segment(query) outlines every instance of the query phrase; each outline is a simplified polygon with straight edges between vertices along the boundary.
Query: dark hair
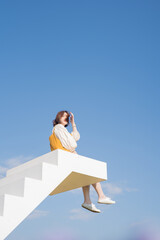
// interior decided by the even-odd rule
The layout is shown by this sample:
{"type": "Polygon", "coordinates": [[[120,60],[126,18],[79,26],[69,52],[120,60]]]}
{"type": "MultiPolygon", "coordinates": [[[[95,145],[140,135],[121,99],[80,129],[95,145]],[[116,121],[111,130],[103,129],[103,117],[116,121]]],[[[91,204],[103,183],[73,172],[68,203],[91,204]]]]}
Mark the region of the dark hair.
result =
{"type": "Polygon", "coordinates": [[[69,124],[69,119],[70,113],[68,111],[64,110],[65,111],[61,111],[57,113],[56,118],[51,122],[53,122],[53,126],[54,126],[60,123],[60,119],[66,111],[67,114],[67,118],[66,119],[68,123],[64,126],[67,127],[69,124]]]}

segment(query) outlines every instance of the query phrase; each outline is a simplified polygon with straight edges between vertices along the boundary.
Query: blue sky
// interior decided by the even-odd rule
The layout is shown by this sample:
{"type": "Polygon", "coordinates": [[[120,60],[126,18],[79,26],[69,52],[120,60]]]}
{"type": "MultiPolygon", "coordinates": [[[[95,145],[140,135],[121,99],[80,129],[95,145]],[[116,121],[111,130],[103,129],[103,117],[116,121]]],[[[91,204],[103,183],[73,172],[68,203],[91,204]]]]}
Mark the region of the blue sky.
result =
{"type": "MultiPolygon", "coordinates": [[[[97,196],[91,187],[91,193],[92,201],[101,209],[102,213],[98,215],[80,208],[84,198],[80,189],[49,197],[36,208],[34,212],[17,227],[7,239],[12,240],[64,240],[98,239],[123,240],[137,239],[133,236],[134,228],[148,224],[154,226],[159,225],[160,210],[159,205],[160,199],[159,186],[160,152],[159,148],[160,136],[160,106],[160,71],[159,67],[160,57],[160,35],[159,30],[160,18],[159,14],[160,8],[159,1],[128,0],[75,1],[71,0],[51,1],[34,0],[22,1],[0,1],[0,27],[1,31],[0,44],[0,77],[1,81],[0,94],[1,121],[0,128],[1,139],[0,144],[0,176],[4,178],[6,170],[50,151],[48,138],[52,129],[52,121],[59,110],[67,110],[72,111],[81,137],[78,143],[77,152],[82,155],[107,162],[108,166],[108,181],[102,183],[104,192],[116,201],[116,205],[106,206],[96,204],[97,196]]],[[[72,130],[70,125],[68,131],[72,130]]]]}

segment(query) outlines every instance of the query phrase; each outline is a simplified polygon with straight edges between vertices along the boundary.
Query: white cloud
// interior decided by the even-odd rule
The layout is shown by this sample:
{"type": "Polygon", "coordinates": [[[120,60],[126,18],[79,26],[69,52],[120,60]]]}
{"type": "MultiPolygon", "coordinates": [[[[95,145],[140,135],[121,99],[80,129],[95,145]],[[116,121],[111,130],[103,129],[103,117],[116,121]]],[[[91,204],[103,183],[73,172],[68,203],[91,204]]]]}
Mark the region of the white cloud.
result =
{"type": "Polygon", "coordinates": [[[125,188],[125,191],[130,192],[137,192],[139,190],[136,188],[125,188]]]}
{"type": "Polygon", "coordinates": [[[26,218],[29,219],[33,219],[43,217],[48,215],[50,213],[48,211],[40,210],[35,210],[26,218]]]}
{"type": "Polygon", "coordinates": [[[85,210],[77,208],[78,209],[72,209],[70,212],[71,214],[69,218],[72,220],[87,220],[93,217],[93,213],[92,213],[87,210],[85,210]]]}
{"type": "MultiPolygon", "coordinates": [[[[123,185],[126,185],[126,182],[125,184],[123,183],[116,184],[114,183],[105,182],[101,182],[101,186],[103,191],[105,195],[110,197],[110,196],[112,197],[113,196],[122,194],[124,192],[136,192],[139,190],[136,188],[130,188],[123,185]]],[[[90,196],[92,201],[96,201],[98,199],[98,195],[97,195],[96,191],[92,185],[90,187],[90,196]]],[[[74,194],[83,194],[82,188],[77,188],[79,189],[75,189],[71,191],[74,194]]]]}
{"type": "Polygon", "coordinates": [[[25,156],[20,155],[20,156],[12,158],[10,158],[6,160],[5,159],[4,165],[6,166],[0,166],[0,178],[5,177],[6,173],[7,170],[13,168],[26,162],[34,158],[32,157],[34,156],[23,157],[25,156]]]}
{"type": "Polygon", "coordinates": [[[102,187],[105,193],[106,192],[108,193],[106,194],[113,195],[118,195],[122,193],[123,191],[124,190],[120,187],[112,183],[102,183],[102,187]]]}
{"type": "Polygon", "coordinates": [[[23,157],[25,156],[20,155],[20,156],[13,158],[9,158],[11,159],[6,160],[6,165],[9,167],[7,168],[12,168],[24,163],[34,158],[32,157],[34,156],[23,157]]]}
{"type": "Polygon", "coordinates": [[[3,178],[5,176],[6,172],[8,169],[7,167],[0,166],[0,178],[3,178]]]}
{"type": "MultiPolygon", "coordinates": [[[[111,195],[115,194],[114,195],[122,193],[123,189],[118,186],[114,184],[111,183],[101,182],[102,189],[103,189],[105,193],[106,190],[108,194],[113,194],[111,195]]],[[[82,194],[83,192],[82,193],[82,188],[77,188],[79,189],[75,189],[71,191],[72,193],[77,194],[82,194]]],[[[91,195],[94,195],[95,191],[94,187],[92,186],[91,185],[90,190],[91,195]]],[[[127,188],[128,191],[132,189],[127,188]]]]}
{"type": "Polygon", "coordinates": [[[0,166],[0,174],[2,174],[6,173],[7,169],[8,168],[4,167],[0,166]]]}

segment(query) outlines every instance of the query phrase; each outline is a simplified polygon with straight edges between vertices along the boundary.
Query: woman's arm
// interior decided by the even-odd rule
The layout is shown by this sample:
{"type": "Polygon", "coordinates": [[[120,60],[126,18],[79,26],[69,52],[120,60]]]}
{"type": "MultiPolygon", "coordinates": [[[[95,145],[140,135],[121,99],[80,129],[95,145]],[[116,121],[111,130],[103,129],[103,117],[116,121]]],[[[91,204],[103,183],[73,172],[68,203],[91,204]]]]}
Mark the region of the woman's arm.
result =
{"type": "Polygon", "coordinates": [[[80,135],[76,127],[76,124],[75,126],[71,126],[73,127],[73,132],[72,130],[71,134],[77,142],[80,138],[80,135]]]}
{"type": "Polygon", "coordinates": [[[77,142],[80,138],[80,135],[76,127],[75,120],[74,122],[74,117],[73,113],[69,112],[71,113],[71,117],[70,121],[72,125],[73,131],[72,130],[71,134],[74,138],[77,142]]]}
{"type": "Polygon", "coordinates": [[[71,152],[75,151],[75,149],[77,146],[77,144],[74,138],[62,124],[59,124],[55,126],[54,131],[57,137],[61,142],[63,147],[71,151],[71,152]]]}

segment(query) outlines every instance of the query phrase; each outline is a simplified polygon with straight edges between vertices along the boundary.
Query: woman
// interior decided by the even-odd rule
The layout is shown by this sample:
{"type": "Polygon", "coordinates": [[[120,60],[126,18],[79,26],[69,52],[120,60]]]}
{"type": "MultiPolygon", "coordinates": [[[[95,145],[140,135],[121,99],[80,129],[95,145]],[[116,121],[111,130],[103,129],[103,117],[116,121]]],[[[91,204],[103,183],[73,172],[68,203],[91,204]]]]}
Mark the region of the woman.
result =
{"type": "MultiPolygon", "coordinates": [[[[77,154],[75,150],[77,146],[76,142],[80,139],[80,135],[76,127],[75,121],[74,120],[74,116],[72,112],[65,111],[61,111],[57,113],[56,117],[53,121],[53,127],[52,134],[49,138],[51,151],[55,150],[56,149],[61,149],[77,154]],[[70,134],[66,128],[69,124],[69,116],[70,118],[70,123],[71,121],[73,131],[70,134]]],[[[81,206],[93,212],[100,212],[100,210],[96,208],[96,207],[91,201],[89,192],[90,188],[90,185],[82,187],[84,198],[84,202],[81,206]]],[[[107,204],[112,204],[116,202],[112,200],[104,194],[100,183],[94,183],[96,184],[92,184],[92,185],[95,189],[98,195],[98,203],[107,204]]]]}

